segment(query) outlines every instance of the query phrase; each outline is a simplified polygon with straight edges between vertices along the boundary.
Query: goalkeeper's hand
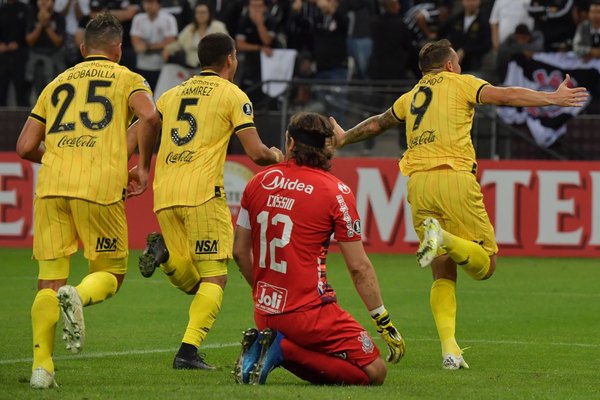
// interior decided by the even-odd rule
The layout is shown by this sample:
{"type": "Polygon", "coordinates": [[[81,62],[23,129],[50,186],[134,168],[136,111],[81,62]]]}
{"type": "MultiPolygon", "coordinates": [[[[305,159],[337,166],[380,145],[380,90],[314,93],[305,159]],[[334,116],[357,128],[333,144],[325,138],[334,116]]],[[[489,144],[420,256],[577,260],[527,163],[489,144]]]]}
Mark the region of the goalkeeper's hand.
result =
{"type": "Polygon", "coordinates": [[[389,352],[387,359],[388,362],[393,363],[397,363],[405,355],[405,343],[404,339],[392,323],[388,311],[386,310],[382,313],[373,317],[372,316],[377,331],[387,345],[389,352]]]}

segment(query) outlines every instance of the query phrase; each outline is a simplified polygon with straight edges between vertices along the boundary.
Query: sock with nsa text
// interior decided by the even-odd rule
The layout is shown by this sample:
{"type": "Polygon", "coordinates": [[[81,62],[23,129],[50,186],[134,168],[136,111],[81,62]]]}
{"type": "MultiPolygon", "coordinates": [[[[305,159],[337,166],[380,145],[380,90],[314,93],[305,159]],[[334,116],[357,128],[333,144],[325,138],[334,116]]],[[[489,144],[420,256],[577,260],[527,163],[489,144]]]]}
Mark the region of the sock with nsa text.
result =
{"type": "Polygon", "coordinates": [[[189,322],[182,341],[185,344],[193,345],[197,350],[213,325],[220,310],[221,303],[223,298],[223,289],[219,285],[208,282],[204,282],[199,285],[198,290],[193,299],[189,309],[189,322]]]}
{"type": "Polygon", "coordinates": [[[490,268],[490,258],[484,249],[478,244],[469,240],[463,239],[445,231],[442,231],[443,237],[444,247],[447,251],[451,259],[465,271],[468,275],[477,280],[485,278],[490,268]]]}
{"type": "Polygon", "coordinates": [[[81,298],[83,306],[96,304],[105,300],[111,297],[116,293],[118,286],[117,278],[109,272],[100,271],[98,272],[94,272],[86,276],[76,288],[78,293],[81,298]]]}
{"type": "Polygon", "coordinates": [[[343,359],[318,352],[308,350],[292,342],[284,337],[281,342],[281,347],[284,359],[282,366],[289,371],[300,378],[314,384],[357,385],[368,385],[369,379],[365,372],[360,368],[343,359]]]}
{"type": "Polygon", "coordinates": [[[461,351],[455,339],[456,313],[456,282],[446,279],[438,279],[433,282],[430,294],[430,303],[434,319],[440,340],[442,349],[442,355],[447,354],[460,355],[461,351]]]}
{"type": "Polygon", "coordinates": [[[54,372],[54,366],[52,358],[52,354],[54,346],[55,333],[56,325],[59,319],[59,303],[57,297],[57,293],[52,289],[47,288],[39,291],[34,300],[31,310],[33,337],[33,363],[32,370],[41,367],[51,373],[54,372]]]}

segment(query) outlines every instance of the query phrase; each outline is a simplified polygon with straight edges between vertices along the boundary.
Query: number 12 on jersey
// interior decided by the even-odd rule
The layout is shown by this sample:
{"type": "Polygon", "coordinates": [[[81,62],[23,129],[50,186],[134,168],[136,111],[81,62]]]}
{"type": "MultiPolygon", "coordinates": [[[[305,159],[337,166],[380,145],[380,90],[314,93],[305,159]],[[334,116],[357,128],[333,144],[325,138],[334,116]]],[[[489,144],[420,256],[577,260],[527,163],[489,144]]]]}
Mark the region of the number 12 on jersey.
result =
{"type": "Polygon", "coordinates": [[[269,266],[272,270],[285,274],[287,270],[287,262],[283,260],[277,262],[275,257],[276,249],[278,248],[282,248],[289,244],[293,227],[293,222],[289,216],[284,214],[278,213],[270,217],[269,211],[262,211],[257,216],[257,221],[260,226],[260,243],[259,266],[266,269],[267,236],[267,230],[269,225],[276,226],[279,224],[283,224],[283,228],[281,237],[273,237],[269,242],[270,263],[269,266]]]}

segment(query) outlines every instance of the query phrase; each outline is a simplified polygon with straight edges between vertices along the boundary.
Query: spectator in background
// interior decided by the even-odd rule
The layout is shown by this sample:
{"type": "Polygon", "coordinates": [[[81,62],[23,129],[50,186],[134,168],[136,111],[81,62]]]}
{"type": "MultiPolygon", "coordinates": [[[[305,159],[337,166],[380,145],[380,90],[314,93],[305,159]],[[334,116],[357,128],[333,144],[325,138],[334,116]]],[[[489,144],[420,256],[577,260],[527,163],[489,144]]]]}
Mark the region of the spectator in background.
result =
{"type": "Polygon", "coordinates": [[[74,41],[78,49],[83,42],[84,41],[85,29],[90,20],[94,18],[102,11],[106,9],[106,0],[90,0],[89,5],[90,11],[88,15],[84,15],[79,21],[77,30],[74,37],[74,41]]]}
{"type": "MultiPolygon", "coordinates": [[[[176,18],[177,24],[178,32],[180,32],[189,24],[194,20],[194,16],[192,13],[192,8],[188,0],[160,0],[161,9],[171,14],[176,18]]],[[[198,0],[199,3],[202,0],[198,0]]]]}
{"type": "Polygon", "coordinates": [[[489,21],[491,30],[492,49],[497,50],[502,42],[504,42],[510,35],[514,33],[517,25],[524,24],[530,29],[534,27],[534,22],[527,12],[527,6],[530,0],[495,0],[489,21]]]}
{"type": "Polygon", "coordinates": [[[230,35],[235,38],[238,32],[238,29],[240,17],[244,8],[244,0],[206,0],[206,1],[210,8],[214,12],[215,18],[225,24],[230,35]]]}
{"type": "Polygon", "coordinates": [[[573,48],[574,52],[586,61],[593,59],[600,59],[600,1],[596,0],[589,5],[588,20],[581,22],[577,28],[573,41],[573,48]]]}
{"type": "Polygon", "coordinates": [[[136,71],[146,78],[152,89],[155,89],[156,85],[161,69],[164,64],[162,53],[165,47],[176,40],[178,32],[177,29],[177,22],[174,16],[161,9],[160,0],[143,0],[143,4],[144,13],[138,14],[133,18],[131,30],[131,38],[134,49],[137,55],[136,64],[136,71]]]}
{"type": "Polygon", "coordinates": [[[12,81],[16,97],[17,105],[21,107],[29,107],[29,93],[27,90],[27,84],[25,80],[25,66],[27,62],[29,50],[26,41],[27,24],[30,13],[29,7],[25,4],[17,0],[8,0],[0,6],[0,106],[8,106],[8,92],[10,84],[12,81]]]}
{"type": "Polygon", "coordinates": [[[544,51],[544,38],[541,32],[537,31],[530,31],[526,24],[521,24],[516,27],[515,32],[511,35],[502,43],[498,49],[497,62],[497,72],[501,83],[504,79],[507,71],[508,65],[512,58],[519,54],[523,54],[528,57],[530,57],[536,52],[540,52],[544,51]]]}
{"type": "Polygon", "coordinates": [[[481,11],[481,0],[462,0],[463,10],[451,18],[440,32],[440,36],[448,39],[453,43],[459,58],[459,62],[465,71],[478,71],[482,66],[482,60],[484,56],[490,49],[491,41],[490,25],[486,18],[483,17],[481,11]]]}
{"type": "Polygon", "coordinates": [[[65,54],[62,50],[65,36],[65,18],[54,10],[54,0],[37,0],[37,4],[38,8],[37,15],[30,17],[28,24],[28,33],[26,37],[27,44],[30,48],[29,58],[26,67],[25,77],[28,82],[32,83],[34,93],[36,97],[40,95],[45,86],[56,76],[65,69],[65,54]]]}
{"type": "Polygon", "coordinates": [[[247,8],[240,19],[239,30],[236,36],[236,45],[237,49],[244,57],[243,68],[240,79],[240,88],[245,91],[254,86],[255,90],[247,91],[247,93],[256,108],[265,98],[260,87],[256,87],[255,85],[261,81],[261,72],[260,53],[263,52],[268,56],[272,56],[272,48],[275,42],[275,23],[269,16],[266,4],[264,0],[250,0],[247,8]]]}
{"type": "Polygon", "coordinates": [[[65,36],[63,46],[65,61],[68,66],[72,66],[81,61],[81,55],[80,50],[75,40],[75,36],[78,30],[79,22],[82,18],[90,13],[89,0],[56,0],[54,6],[54,10],[62,15],[65,19],[65,36]]]}
{"type": "Polygon", "coordinates": [[[322,15],[318,7],[315,0],[291,0],[292,3],[286,31],[288,48],[296,49],[300,53],[307,52],[312,54],[313,50],[313,31],[316,21],[322,15]]]}
{"type": "Polygon", "coordinates": [[[567,51],[572,48],[572,40],[575,33],[576,26],[573,19],[572,11],[574,7],[574,0],[532,0],[528,9],[529,13],[535,20],[535,29],[541,31],[544,36],[544,46],[546,52],[567,51]]]}
{"type": "Polygon", "coordinates": [[[347,43],[349,55],[353,58],[356,68],[356,77],[359,79],[366,79],[368,74],[368,65],[371,57],[373,46],[370,29],[370,19],[379,13],[374,0],[347,0],[349,25],[347,43]]]}
{"type": "Polygon", "coordinates": [[[200,65],[197,52],[199,41],[208,34],[220,32],[227,34],[227,28],[223,22],[215,20],[210,8],[206,3],[198,2],[194,9],[194,20],[182,30],[176,40],[165,47],[162,53],[163,59],[166,63],[170,58],[171,61],[189,68],[196,68],[200,65]]]}
{"type": "Polygon", "coordinates": [[[419,46],[428,41],[438,38],[437,32],[447,21],[453,6],[454,0],[414,0],[413,5],[406,13],[404,17],[405,22],[413,34],[419,46]]]}
{"type": "Polygon", "coordinates": [[[120,64],[125,66],[134,71],[136,64],[136,54],[134,51],[130,34],[133,18],[140,10],[140,0],[107,0],[106,7],[110,12],[114,16],[119,20],[123,27],[122,55],[120,64]]]}

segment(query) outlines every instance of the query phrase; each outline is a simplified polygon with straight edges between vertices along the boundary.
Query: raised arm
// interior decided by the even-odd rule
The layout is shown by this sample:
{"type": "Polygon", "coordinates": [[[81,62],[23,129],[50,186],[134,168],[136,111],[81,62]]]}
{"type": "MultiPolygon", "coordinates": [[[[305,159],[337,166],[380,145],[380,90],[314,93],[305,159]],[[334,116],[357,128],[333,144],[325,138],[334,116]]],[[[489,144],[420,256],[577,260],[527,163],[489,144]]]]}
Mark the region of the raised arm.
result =
{"type": "Polygon", "coordinates": [[[401,121],[396,118],[390,108],[388,110],[381,114],[373,116],[363,121],[347,131],[344,131],[337,123],[333,117],[330,117],[330,121],[333,127],[336,140],[336,147],[340,148],[348,144],[362,141],[372,136],[376,136],[393,127],[399,125],[401,121]]]}
{"type": "Polygon", "coordinates": [[[482,90],[480,96],[481,103],[505,106],[543,106],[556,105],[566,107],[582,107],[587,100],[589,96],[586,88],[580,87],[569,88],[571,81],[569,74],[567,74],[565,79],[555,92],[542,92],[520,87],[497,87],[490,85],[485,86],[482,90]]]}

